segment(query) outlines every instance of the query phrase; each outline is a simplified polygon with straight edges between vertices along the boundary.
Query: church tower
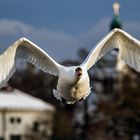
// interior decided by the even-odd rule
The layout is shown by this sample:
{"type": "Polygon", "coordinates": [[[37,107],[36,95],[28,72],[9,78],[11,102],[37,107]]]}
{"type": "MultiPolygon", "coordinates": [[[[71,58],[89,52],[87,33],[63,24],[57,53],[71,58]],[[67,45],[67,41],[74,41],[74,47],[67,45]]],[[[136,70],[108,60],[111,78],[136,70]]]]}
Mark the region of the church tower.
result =
{"type": "MultiPolygon", "coordinates": [[[[122,23],[119,16],[120,5],[118,1],[119,0],[116,0],[113,5],[113,15],[114,13],[113,18],[110,24],[110,30],[114,30],[112,29],[116,28],[122,29],[122,23]]],[[[119,58],[119,53],[117,56],[116,68],[118,72],[121,72],[126,74],[129,70],[131,68],[127,68],[129,67],[119,58]]]]}
{"type": "MultiPolygon", "coordinates": [[[[116,0],[113,5],[113,15],[114,13],[113,18],[110,24],[110,30],[114,30],[112,29],[116,28],[122,29],[122,23],[119,17],[120,4],[119,4],[118,0],[116,0]]],[[[120,72],[124,74],[128,73],[128,72],[130,69],[119,57],[118,55],[117,57],[116,68],[118,72],[120,72]]]]}
{"type": "Polygon", "coordinates": [[[122,24],[120,20],[119,15],[120,3],[119,5],[118,1],[114,1],[116,2],[113,4],[113,9],[114,15],[110,25],[110,30],[114,29],[115,28],[120,28],[121,29],[122,28],[122,24]]]}

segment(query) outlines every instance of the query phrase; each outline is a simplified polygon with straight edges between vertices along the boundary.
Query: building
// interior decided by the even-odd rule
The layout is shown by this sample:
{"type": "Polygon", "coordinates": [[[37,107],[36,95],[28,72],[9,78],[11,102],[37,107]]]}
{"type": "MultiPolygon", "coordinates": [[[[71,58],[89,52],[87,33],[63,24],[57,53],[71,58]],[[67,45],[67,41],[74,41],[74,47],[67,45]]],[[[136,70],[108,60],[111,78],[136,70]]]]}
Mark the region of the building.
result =
{"type": "Polygon", "coordinates": [[[39,99],[26,94],[16,89],[9,91],[0,91],[0,140],[48,140],[52,134],[53,122],[53,117],[55,110],[55,108],[50,104],[46,103],[43,101],[39,99]]]}
{"type": "MultiPolygon", "coordinates": [[[[118,87],[118,85],[116,85],[117,78],[120,73],[125,70],[124,68],[128,66],[120,59],[118,51],[120,50],[116,49],[115,49],[105,55],[99,62],[94,70],[97,77],[95,77],[98,85],[98,83],[103,86],[98,86],[97,89],[98,87],[97,91],[101,92],[100,91],[105,93],[106,94],[112,94],[112,91],[116,90],[114,88],[118,87]]],[[[122,28],[122,23],[120,19],[119,14],[120,5],[118,1],[116,0],[115,1],[112,6],[113,10],[113,15],[112,19],[110,23],[109,29],[110,31],[114,29],[115,28],[122,28]]]]}
{"type": "Polygon", "coordinates": [[[113,13],[114,15],[112,20],[110,24],[110,30],[114,29],[115,28],[122,28],[122,24],[120,20],[119,15],[120,3],[119,5],[118,1],[115,1],[113,5],[113,13]]]}

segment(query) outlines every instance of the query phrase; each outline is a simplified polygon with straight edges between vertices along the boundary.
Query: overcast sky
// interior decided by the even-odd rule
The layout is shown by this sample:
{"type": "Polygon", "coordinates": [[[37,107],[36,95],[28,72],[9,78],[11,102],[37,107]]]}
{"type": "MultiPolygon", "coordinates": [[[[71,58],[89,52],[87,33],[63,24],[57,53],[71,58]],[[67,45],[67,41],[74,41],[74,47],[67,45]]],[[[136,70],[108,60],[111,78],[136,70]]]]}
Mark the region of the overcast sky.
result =
{"type": "MultiPolygon", "coordinates": [[[[75,59],[78,48],[85,47],[90,51],[98,41],[102,39],[102,37],[108,33],[109,29],[109,25],[113,15],[112,5],[114,1],[112,0],[50,0],[18,0],[0,0],[0,51],[3,51],[11,44],[17,39],[23,36],[28,38],[32,41],[38,45],[43,49],[56,60],[60,61],[66,59],[75,59]]],[[[120,0],[121,7],[120,12],[120,18],[123,23],[123,29],[130,33],[137,38],[140,39],[140,8],[140,0],[120,0]]]]}

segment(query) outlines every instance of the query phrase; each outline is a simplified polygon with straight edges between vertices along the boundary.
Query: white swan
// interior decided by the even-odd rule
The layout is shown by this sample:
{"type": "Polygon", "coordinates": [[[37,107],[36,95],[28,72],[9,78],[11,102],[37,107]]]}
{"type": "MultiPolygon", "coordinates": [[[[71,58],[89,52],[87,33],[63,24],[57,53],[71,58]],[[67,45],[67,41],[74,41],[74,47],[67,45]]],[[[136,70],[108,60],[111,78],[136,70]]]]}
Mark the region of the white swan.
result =
{"type": "Polygon", "coordinates": [[[123,61],[131,67],[138,71],[140,71],[140,42],[136,39],[124,31],[119,29],[114,29],[103,38],[91,51],[85,60],[82,64],[78,66],[66,67],[59,64],[51,58],[48,54],[38,47],[38,46],[27,39],[26,38],[22,38],[18,40],[7,49],[4,53],[0,55],[0,85],[3,86],[9,79],[13,74],[15,71],[15,60],[20,57],[33,64],[40,69],[45,72],[47,72],[51,74],[59,76],[58,80],[57,89],[53,91],[55,97],[63,102],[68,103],[74,103],[79,100],[84,99],[89,95],[90,91],[90,82],[88,74],[88,70],[105,54],[114,48],[118,48],[119,50],[120,56],[123,61]]]}

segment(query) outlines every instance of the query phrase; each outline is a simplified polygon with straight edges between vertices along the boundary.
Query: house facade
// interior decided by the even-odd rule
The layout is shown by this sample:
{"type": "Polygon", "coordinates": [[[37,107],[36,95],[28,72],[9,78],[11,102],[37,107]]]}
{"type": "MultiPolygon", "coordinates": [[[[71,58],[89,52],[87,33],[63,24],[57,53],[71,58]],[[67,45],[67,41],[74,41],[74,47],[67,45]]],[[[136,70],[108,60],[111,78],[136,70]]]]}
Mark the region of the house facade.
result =
{"type": "Polygon", "coordinates": [[[4,91],[0,91],[0,140],[42,140],[49,140],[52,134],[53,122],[53,117],[55,112],[55,108],[51,105],[47,103],[46,103],[39,99],[26,94],[16,89],[10,92],[4,91]]]}

